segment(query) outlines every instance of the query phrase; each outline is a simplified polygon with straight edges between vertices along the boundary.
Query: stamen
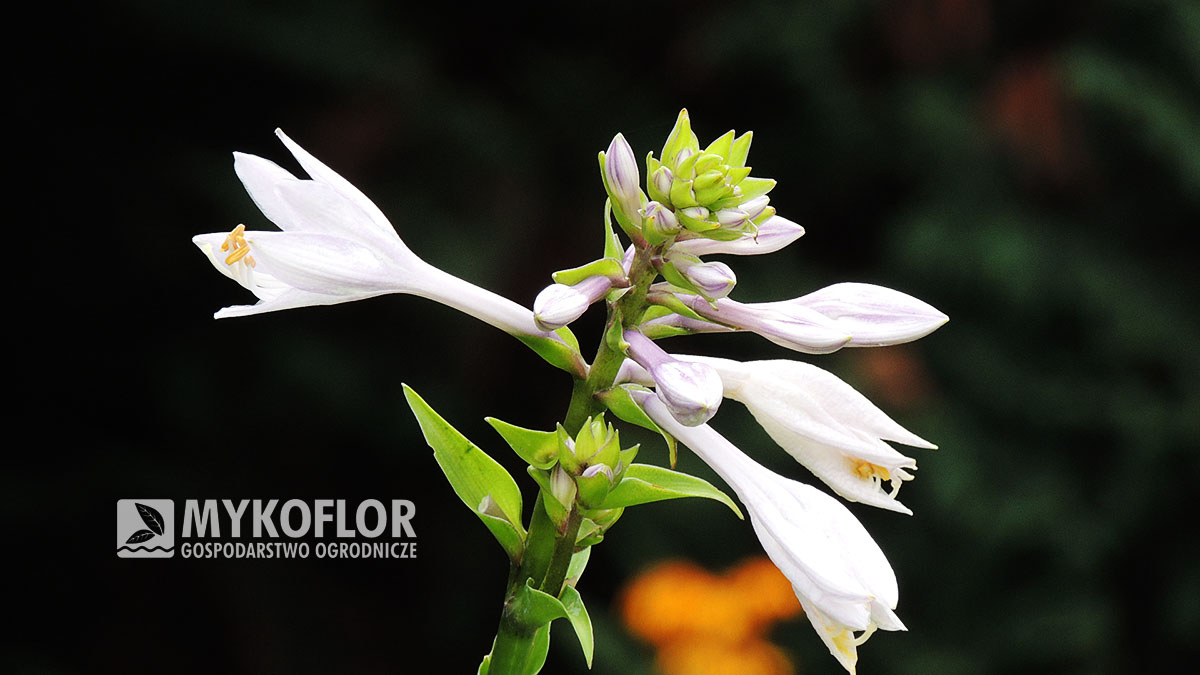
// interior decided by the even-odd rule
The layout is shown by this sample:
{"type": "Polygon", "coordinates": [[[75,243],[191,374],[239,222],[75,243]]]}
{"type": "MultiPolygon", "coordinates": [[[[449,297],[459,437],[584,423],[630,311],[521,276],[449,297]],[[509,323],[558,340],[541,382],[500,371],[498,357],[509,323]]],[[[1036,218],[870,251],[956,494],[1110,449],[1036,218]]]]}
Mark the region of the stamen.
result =
{"type": "Polygon", "coordinates": [[[863,479],[874,478],[885,480],[891,480],[890,472],[887,468],[859,459],[853,459],[854,464],[853,469],[854,473],[863,479]]]}
{"type": "Polygon", "coordinates": [[[250,251],[249,245],[244,236],[245,230],[244,224],[239,224],[225,239],[220,248],[221,252],[233,250],[225,260],[226,265],[231,265],[240,260],[244,260],[247,265],[252,268],[256,266],[256,262],[253,257],[248,255],[250,251]]]}
{"type": "Polygon", "coordinates": [[[243,246],[235,248],[234,252],[225,258],[225,264],[230,265],[247,256],[250,250],[248,246],[243,246]]]}

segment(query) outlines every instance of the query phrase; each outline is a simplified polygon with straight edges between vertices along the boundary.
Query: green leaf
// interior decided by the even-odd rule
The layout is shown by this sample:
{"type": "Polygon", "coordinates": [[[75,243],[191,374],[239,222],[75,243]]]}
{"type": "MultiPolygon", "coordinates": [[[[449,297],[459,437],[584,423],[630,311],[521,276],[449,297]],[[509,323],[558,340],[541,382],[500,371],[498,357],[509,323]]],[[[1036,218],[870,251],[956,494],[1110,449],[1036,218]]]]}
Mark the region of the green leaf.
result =
{"type": "Polygon", "coordinates": [[[568,326],[562,326],[554,331],[566,344],[577,352],[581,349],[577,338],[568,326]]]}
{"type": "Polygon", "coordinates": [[[646,337],[652,340],[658,340],[666,338],[692,334],[692,331],[683,327],[658,324],[652,325],[643,325],[639,327],[639,331],[643,333],[646,337]]]}
{"type": "Polygon", "coordinates": [[[403,389],[408,403],[418,421],[425,439],[434,452],[435,459],[458,496],[483,522],[506,550],[512,560],[519,560],[523,551],[525,534],[521,524],[522,500],[520,491],[515,481],[502,466],[458,432],[405,383],[403,389]],[[482,513],[479,508],[489,500],[501,514],[482,513]]]}
{"type": "Polygon", "coordinates": [[[591,547],[587,547],[573,554],[569,564],[567,573],[565,577],[568,583],[577,583],[585,569],[590,558],[591,547]]]}
{"type": "Polygon", "coordinates": [[[488,675],[489,671],[491,658],[491,654],[485,655],[485,656],[480,665],[477,672],[477,675],[488,675]]]}
{"type": "Polygon", "coordinates": [[[673,294],[669,293],[661,294],[651,294],[649,301],[655,304],[663,306],[683,316],[701,321],[708,321],[704,317],[700,315],[673,294]]]}
{"type": "Polygon", "coordinates": [[[706,481],[700,478],[661,467],[650,465],[634,464],[627,470],[624,480],[611,491],[600,508],[612,508],[632,506],[664,500],[686,497],[701,497],[721,502],[730,508],[741,519],[745,519],[740,510],[729,497],[706,481]]]}
{"type": "Polygon", "coordinates": [[[675,465],[677,454],[677,446],[675,438],[656,425],[633,399],[629,393],[631,389],[635,388],[642,391],[649,391],[647,388],[632,384],[617,386],[596,395],[616,416],[624,421],[658,433],[662,436],[668,448],[671,467],[675,465]]]}
{"type": "Polygon", "coordinates": [[[674,286],[690,294],[699,295],[704,296],[703,292],[691,283],[691,281],[671,262],[665,262],[659,267],[659,271],[662,275],[664,279],[674,286]]]}
{"type": "Polygon", "coordinates": [[[585,364],[577,346],[573,346],[562,341],[546,337],[527,335],[516,335],[515,337],[552,365],[576,376],[581,379],[586,377],[585,364]]]}
{"type": "Polygon", "coordinates": [[[546,432],[526,429],[512,425],[496,418],[488,417],[484,418],[504,439],[515,452],[529,464],[541,469],[549,469],[558,461],[559,445],[557,432],[546,432]]]}
{"type": "Polygon", "coordinates": [[[603,214],[603,218],[605,229],[605,236],[604,257],[611,258],[622,259],[624,254],[620,244],[619,238],[615,233],[612,226],[611,217],[611,200],[606,199],[603,214]]]}
{"type": "Polygon", "coordinates": [[[580,595],[574,587],[566,586],[560,596],[569,621],[574,629],[584,653],[585,659],[589,670],[592,665],[594,646],[594,641],[591,621],[580,595]]]}
{"type": "Polygon", "coordinates": [[[567,617],[567,612],[563,604],[557,598],[533,587],[533,579],[527,579],[526,584],[515,592],[510,611],[519,624],[532,627],[547,624],[555,619],[567,617]]]}
{"type": "Polygon", "coordinates": [[[548,653],[550,641],[550,629],[548,623],[537,630],[532,639],[532,646],[529,653],[529,660],[525,672],[526,675],[537,675],[544,666],[548,653]]]}
{"type": "Polygon", "coordinates": [[[774,179],[753,177],[748,177],[741,181],[739,185],[741,189],[744,201],[750,200],[767,193],[776,186],[776,182],[774,179]]]}
{"type": "Polygon", "coordinates": [[[559,271],[552,274],[553,280],[557,283],[567,285],[574,285],[590,277],[597,276],[602,276],[612,279],[620,279],[625,277],[625,272],[620,260],[610,257],[605,257],[575,268],[559,271]]]}

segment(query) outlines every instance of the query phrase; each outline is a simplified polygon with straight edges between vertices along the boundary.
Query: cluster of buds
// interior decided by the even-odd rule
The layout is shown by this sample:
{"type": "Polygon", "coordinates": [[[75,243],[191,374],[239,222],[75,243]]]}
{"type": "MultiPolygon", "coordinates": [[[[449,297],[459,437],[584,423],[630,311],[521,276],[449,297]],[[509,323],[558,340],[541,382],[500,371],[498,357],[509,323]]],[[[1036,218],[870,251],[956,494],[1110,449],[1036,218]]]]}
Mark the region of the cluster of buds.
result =
{"type": "Polygon", "coordinates": [[[651,152],[646,158],[648,196],[640,190],[637,162],[632,150],[622,135],[618,134],[607,151],[599,156],[605,188],[618,223],[633,239],[643,238],[653,246],[676,239],[703,238],[721,241],[732,241],[757,232],[758,227],[775,214],[766,194],[776,185],[773,179],[750,176],[751,168],[746,163],[753,132],[737,136],[732,129],[702,149],[692,129],[686,108],[681,113],[658,158],[651,152]]]}
{"type": "MultiPolygon", "coordinates": [[[[561,424],[557,427],[559,451],[559,461],[554,474],[575,482],[575,498],[580,506],[586,509],[599,508],[612,489],[620,483],[637,454],[639,445],[621,450],[618,431],[600,415],[589,418],[573,439],[561,424]]],[[[564,506],[570,506],[570,499],[564,499],[561,489],[554,494],[564,506]]],[[[553,478],[552,483],[563,484],[564,478],[553,478]]]]}

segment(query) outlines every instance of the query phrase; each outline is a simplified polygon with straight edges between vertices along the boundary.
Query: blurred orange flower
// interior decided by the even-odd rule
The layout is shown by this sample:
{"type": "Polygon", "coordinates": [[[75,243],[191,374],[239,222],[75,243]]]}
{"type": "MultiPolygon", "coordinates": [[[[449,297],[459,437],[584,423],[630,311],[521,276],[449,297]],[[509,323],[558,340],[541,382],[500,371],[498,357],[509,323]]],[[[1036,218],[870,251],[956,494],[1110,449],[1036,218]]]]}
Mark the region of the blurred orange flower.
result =
{"type": "Polygon", "coordinates": [[[722,575],[715,575],[688,561],[669,561],[661,563],[633,579],[623,594],[621,609],[625,621],[631,632],[653,644],[658,651],[657,666],[666,675],[686,675],[707,674],[786,675],[794,672],[791,662],[781,650],[766,641],[765,636],[775,622],[799,616],[802,610],[788,580],[766,556],[747,560],[722,575]]]}

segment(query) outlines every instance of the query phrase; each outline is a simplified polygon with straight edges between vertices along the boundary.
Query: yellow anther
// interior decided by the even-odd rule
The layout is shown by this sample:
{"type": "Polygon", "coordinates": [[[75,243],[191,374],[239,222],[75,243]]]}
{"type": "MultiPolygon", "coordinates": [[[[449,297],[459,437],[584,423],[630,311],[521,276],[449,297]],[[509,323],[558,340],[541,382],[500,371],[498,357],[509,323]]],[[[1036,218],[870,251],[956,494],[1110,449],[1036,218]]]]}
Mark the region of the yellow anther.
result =
{"type": "Polygon", "coordinates": [[[250,251],[249,246],[242,246],[237,248],[229,255],[225,259],[225,264],[230,265],[247,256],[250,251]]]}
{"type": "Polygon", "coordinates": [[[246,264],[251,267],[255,267],[256,263],[253,257],[248,255],[250,251],[249,245],[244,236],[245,230],[244,224],[239,224],[225,239],[220,248],[221,252],[233,250],[225,260],[226,265],[231,265],[243,259],[246,264]]]}
{"type": "Polygon", "coordinates": [[[891,479],[889,470],[884,467],[859,459],[855,459],[853,469],[856,475],[863,479],[874,478],[879,478],[885,481],[890,481],[891,479]]]}

